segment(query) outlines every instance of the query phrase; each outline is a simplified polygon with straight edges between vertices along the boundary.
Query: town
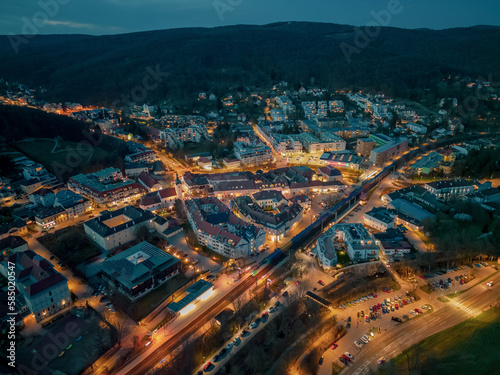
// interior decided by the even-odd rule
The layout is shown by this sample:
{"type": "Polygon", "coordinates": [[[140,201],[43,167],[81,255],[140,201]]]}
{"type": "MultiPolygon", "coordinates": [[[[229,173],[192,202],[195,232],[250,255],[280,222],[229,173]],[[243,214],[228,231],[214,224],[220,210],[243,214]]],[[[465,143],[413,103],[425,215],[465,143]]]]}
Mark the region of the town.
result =
{"type": "MultiPolygon", "coordinates": [[[[36,111],[55,121],[63,121],[67,133],[85,131],[85,139],[78,141],[60,136],[34,137],[29,129],[2,142],[0,238],[2,289],[7,290],[10,265],[15,264],[17,348],[18,369],[43,374],[185,374],[330,373],[364,374],[386,365],[398,371],[389,360],[423,339],[486,312],[493,304],[498,304],[500,213],[500,136],[497,123],[480,112],[473,123],[465,122],[457,98],[440,97],[430,106],[389,97],[380,92],[329,91],[319,86],[293,88],[284,81],[266,89],[248,88],[233,90],[221,98],[210,92],[199,92],[190,111],[181,110],[171,103],[139,103],[113,108],[38,100],[41,93],[23,84],[1,80],[0,103],[9,110],[36,111]],[[70,324],[78,333],[54,341],[70,324]]],[[[498,108],[499,90],[486,81],[448,75],[442,78],[469,91],[484,90],[480,100],[498,108]]],[[[417,351],[408,352],[413,369],[419,368],[417,351]]],[[[1,320],[10,319],[5,300],[1,320]]]]}

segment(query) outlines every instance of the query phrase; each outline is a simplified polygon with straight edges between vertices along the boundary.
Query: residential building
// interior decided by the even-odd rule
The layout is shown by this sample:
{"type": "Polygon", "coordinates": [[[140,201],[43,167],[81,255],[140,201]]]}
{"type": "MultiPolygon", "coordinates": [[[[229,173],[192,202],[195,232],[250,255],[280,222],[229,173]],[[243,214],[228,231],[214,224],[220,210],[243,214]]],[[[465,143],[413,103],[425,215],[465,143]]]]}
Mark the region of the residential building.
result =
{"type": "Polygon", "coordinates": [[[56,224],[61,223],[68,220],[68,215],[64,207],[58,206],[53,207],[41,208],[35,209],[35,221],[38,226],[44,229],[54,228],[56,224]]]}
{"type": "Polygon", "coordinates": [[[231,168],[236,168],[240,166],[241,165],[241,161],[238,159],[232,159],[224,158],[223,161],[223,163],[226,167],[231,168]]]}
{"type": "Polygon", "coordinates": [[[14,221],[4,224],[0,225],[0,239],[2,239],[6,238],[10,236],[24,236],[28,234],[28,228],[25,221],[20,219],[15,219],[14,221]]]}
{"type": "Polygon", "coordinates": [[[175,188],[166,188],[153,192],[149,193],[141,197],[139,207],[144,210],[154,211],[159,209],[166,208],[171,208],[175,205],[175,200],[178,198],[177,193],[175,188]]]}
{"type": "Polygon", "coordinates": [[[408,149],[408,140],[405,138],[399,138],[385,144],[372,150],[370,154],[370,162],[375,165],[382,166],[387,162],[392,160],[396,156],[404,152],[408,149]]]}
{"type": "Polygon", "coordinates": [[[131,206],[127,206],[123,208],[113,211],[102,211],[99,217],[89,220],[84,223],[84,229],[87,236],[97,245],[103,249],[108,251],[119,247],[136,239],[137,233],[141,227],[145,227],[151,231],[156,229],[154,221],[156,217],[152,212],[131,206]]]}
{"type": "Polygon", "coordinates": [[[378,248],[375,244],[371,235],[361,223],[350,223],[348,224],[336,224],[331,229],[335,230],[337,240],[342,241],[347,248],[347,252],[352,261],[356,263],[360,261],[364,261],[378,259],[378,248]]]}
{"type": "Polygon", "coordinates": [[[370,211],[365,213],[363,219],[363,224],[379,231],[385,231],[390,228],[394,228],[396,220],[396,213],[384,207],[373,207],[370,211]]]}
{"type": "Polygon", "coordinates": [[[377,142],[374,140],[370,138],[359,138],[357,139],[356,152],[357,154],[363,157],[370,157],[371,151],[375,149],[377,146],[377,142]]]}
{"type": "Polygon", "coordinates": [[[28,250],[23,252],[15,253],[7,257],[0,265],[0,271],[6,278],[10,269],[9,265],[14,264],[16,287],[18,291],[22,294],[29,309],[38,322],[55,314],[71,305],[71,297],[66,277],[54,270],[53,266],[50,262],[38,255],[33,250],[28,250]]]}
{"type": "Polygon", "coordinates": [[[37,190],[41,188],[45,185],[44,181],[41,180],[37,178],[33,178],[35,179],[25,180],[20,183],[20,187],[23,192],[28,195],[32,194],[33,193],[37,190]]]}
{"type": "Polygon", "coordinates": [[[39,206],[47,207],[51,207],[54,205],[55,201],[55,195],[53,189],[41,188],[29,195],[29,200],[33,203],[39,206]]]}
{"type": "Polygon", "coordinates": [[[427,127],[424,125],[418,124],[411,122],[406,124],[407,129],[408,129],[414,132],[422,134],[426,134],[427,132],[427,127]]]}
{"type": "Polygon", "coordinates": [[[430,182],[425,184],[425,188],[435,196],[439,199],[445,201],[458,198],[458,197],[467,195],[474,191],[478,185],[478,182],[474,180],[460,179],[454,180],[443,180],[430,182]]]}
{"type": "Polygon", "coordinates": [[[146,172],[141,172],[141,173],[138,177],[137,181],[149,192],[153,192],[162,189],[162,185],[153,177],[148,173],[146,172]]]}
{"type": "Polygon", "coordinates": [[[12,254],[25,251],[29,249],[28,244],[24,239],[18,236],[10,236],[0,240],[0,251],[3,257],[4,258],[12,254]]]}
{"type": "Polygon", "coordinates": [[[234,142],[234,154],[237,159],[244,165],[253,165],[271,162],[273,158],[271,150],[268,146],[263,143],[255,143],[251,144],[243,142],[234,142]]]}
{"type": "Polygon", "coordinates": [[[444,159],[444,156],[434,151],[422,157],[410,166],[412,172],[418,174],[427,175],[434,171],[444,159]]]}
{"type": "Polygon", "coordinates": [[[181,272],[181,264],[180,260],[155,246],[145,241],[142,242],[107,259],[101,264],[101,274],[104,281],[114,289],[125,295],[132,301],[136,301],[148,293],[162,285],[181,272]]]}
{"type": "Polygon", "coordinates": [[[285,198],[280,191],[274,190],[267,190],[252,194],[253,199],[262,209],[267,210],[276,210],[279,206],[288,204],[288,202],[285,198]]]}
{"type": "Polygon", "coordinates": [[[317,170],[319,170],[319,174],[321,177],[322,181],[341,181],[342,179],[342,173],[337,169],[331,166],[324,166],[326,167],[321,167],[317,170]]]}
{"type": "Polygon", "coordinates": [[[68,219],[70,219],[84,215],[88,213],[91,209],[91,204],[89,200],[81,195],[74,192],[70,190],[60,190],[56,195],[54,207],[62,207],[65,211],[67,215],[68,219]]]}
{"type": "Polygon", "coordinates": [[[143,172],[147,173],[149,169],[147,163],[138,162],[136,163],[129,163],[125,164],[125,167],[124,172],[127,177],[133,177],[133,178],[137,177],[143,172]]]}
{"type": "Polygon", "coordinates": [[[68,181],[68,187],[78,193],[98,204],[103,204],[116,202],[122,200],[126,200],[135,197],[145,189],[142,186],[134,181],[125,179],[119,169],[115,168],[109,168],[87,175],[81,174],[71,177],[68,181]]]}
{"type": "Polygon", "coordinates": [[[311,204],[312,204],[311,200],[307,195],[303,194],[299,194],[299,195],[294,196],[289,199],[289,202],[293,203],[300,204],[304,210],[307,210],[311,208],[311,204]]]}
{"type": "Polygon", "coordinates": [[[335,246],[336,232],[331,228],[325,232],[318,238],[314,252],[317,256],[319,262],[322,267],[327,270],[336,267],[337,263],[337,254],[335,246]]]}
{"type": "Polygon", "coordinates": [[[193,199],[185,202],[188,219],[201,245],[206,246],[210,249],[230,258],[236,258],[257,253],[260,247],[264,245],[266,235],[264,230],[246,222],[240,219],[235,215],[218,199],[214,197],[208,197],[206,198],[193,199]]]}

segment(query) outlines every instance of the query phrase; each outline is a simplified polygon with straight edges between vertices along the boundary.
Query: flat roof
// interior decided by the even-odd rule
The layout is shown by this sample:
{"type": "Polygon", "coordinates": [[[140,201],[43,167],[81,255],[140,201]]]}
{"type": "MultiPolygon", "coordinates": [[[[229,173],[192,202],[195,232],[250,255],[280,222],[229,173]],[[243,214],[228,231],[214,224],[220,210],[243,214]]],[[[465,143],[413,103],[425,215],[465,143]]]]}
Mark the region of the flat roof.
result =
{"type": "Polygon", "coordinates": [[[186,289],[186,293],[188,293],[184,298],[177,302],[173,302],[167,306],[168,309],[176,313],[178,312],[200,297],[204,293],[213,287],[213,284],[203,279],[201,279],[186,289]]]}

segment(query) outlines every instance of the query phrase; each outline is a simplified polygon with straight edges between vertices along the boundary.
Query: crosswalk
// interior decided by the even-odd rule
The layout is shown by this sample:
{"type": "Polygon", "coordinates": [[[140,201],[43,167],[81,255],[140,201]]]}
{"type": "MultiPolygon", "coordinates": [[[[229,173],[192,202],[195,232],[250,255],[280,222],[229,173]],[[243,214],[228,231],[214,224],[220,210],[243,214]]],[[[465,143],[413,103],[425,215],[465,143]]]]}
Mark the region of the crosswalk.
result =
{"type": "Polygon", "coordinates": [[[457,301],[455,301],[451,303],[459,309],[463,311],[472,317],[476,315],[475,314],[473,310],[468,307],[462,305],[457,301]]]}

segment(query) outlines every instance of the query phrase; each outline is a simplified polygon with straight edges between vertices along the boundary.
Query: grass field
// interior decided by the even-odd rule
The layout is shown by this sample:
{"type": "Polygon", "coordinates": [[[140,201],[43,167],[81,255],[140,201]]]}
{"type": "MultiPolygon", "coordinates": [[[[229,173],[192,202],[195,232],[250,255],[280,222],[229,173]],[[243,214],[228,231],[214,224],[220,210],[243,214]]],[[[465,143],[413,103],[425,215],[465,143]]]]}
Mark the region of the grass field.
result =
{"type": "Polygon", "coordinates": [[[18,142],[16,144],[19,149],[29,157],[45,166],[50,172],[58,176],[58,170],[64,170],[71,175],[80,173],[89,164],[96,164],[106,159],[114,156],[113,150],[106,150],[97,146],[90,149],[90,144],[82,144],[75,142],[59,141],[57,148],[52,152],[55,142],[51,140],[35,139],[34,141],[18,142]]]}
{"type": "Polygon", "coordinates": [[[408,363],[412,369],[412,373],[425,375],[426,374],[454,375],[469,374],[479,375],[484,374],[499,374],[499,362],[500,348],[498,344],[498,338],[500,334],[500,308],[496,307],[488,310],[473,320],[467,320],[448,329],[427,338],[403,352],[388,363],[383,369],[379,370],[378,374],[409,374],[408,363]]]}

